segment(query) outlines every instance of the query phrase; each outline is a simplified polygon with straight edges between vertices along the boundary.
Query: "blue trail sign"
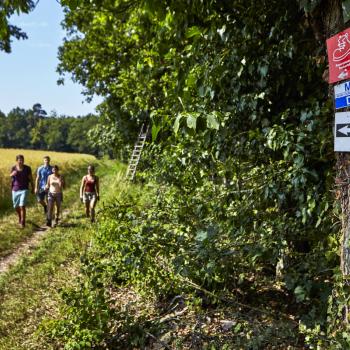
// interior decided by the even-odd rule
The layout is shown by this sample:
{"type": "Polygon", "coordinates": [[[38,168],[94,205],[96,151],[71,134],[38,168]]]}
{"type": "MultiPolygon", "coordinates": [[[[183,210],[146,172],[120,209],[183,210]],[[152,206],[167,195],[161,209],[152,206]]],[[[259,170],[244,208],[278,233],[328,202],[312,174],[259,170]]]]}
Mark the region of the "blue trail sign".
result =
{"type": "Polygon", "coordinates": [[[350,81],[347,81],[347,82],[339,84],[334,86],[335,110],[336,109],[344,108],[350,106],[350,81]]]}

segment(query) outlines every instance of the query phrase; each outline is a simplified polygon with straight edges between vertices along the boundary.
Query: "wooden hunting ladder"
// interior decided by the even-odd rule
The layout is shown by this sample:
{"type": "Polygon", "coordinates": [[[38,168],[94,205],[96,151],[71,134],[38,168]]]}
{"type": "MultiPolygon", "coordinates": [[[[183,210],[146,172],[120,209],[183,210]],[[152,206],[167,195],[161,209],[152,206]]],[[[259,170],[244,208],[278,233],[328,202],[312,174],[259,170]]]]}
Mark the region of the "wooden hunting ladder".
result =
{"type": "Polygon", "coordinates": [[[142,124],[141,129],[136,142],[131,156],[126,174],[126,179],[130,181],[133,181],[135,177],[136,172],[141,156],[147,137],[149,128],[149,125],[142,124]]]}

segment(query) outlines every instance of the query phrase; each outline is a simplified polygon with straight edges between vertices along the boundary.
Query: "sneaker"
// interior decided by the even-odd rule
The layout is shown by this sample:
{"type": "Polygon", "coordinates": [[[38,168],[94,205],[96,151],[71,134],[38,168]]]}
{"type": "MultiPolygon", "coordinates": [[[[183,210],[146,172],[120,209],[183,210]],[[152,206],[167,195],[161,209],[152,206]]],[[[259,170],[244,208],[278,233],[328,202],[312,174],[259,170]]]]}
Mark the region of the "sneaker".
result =
{"type": "Polygon", "coordinates": [[[350,42],[348,37],[348,33],[343,34],[345,35],[340,35],[338,39],[338,48],[334,50],[333,55],[333,61],[338,62],[338,61],[342,61],[344,58],[350,54],[350,42]]]}

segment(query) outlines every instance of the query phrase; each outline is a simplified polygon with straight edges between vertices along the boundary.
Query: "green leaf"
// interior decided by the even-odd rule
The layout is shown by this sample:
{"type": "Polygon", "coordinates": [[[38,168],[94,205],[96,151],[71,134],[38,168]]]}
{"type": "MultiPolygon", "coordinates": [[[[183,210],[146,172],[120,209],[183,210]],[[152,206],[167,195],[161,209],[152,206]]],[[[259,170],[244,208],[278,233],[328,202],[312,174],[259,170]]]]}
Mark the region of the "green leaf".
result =
{"type": "Polygon", "coordinates": [[[199,116],[195,115],[190,114],[190,115],[187,116],[187,126],[190,128],[195,130],[196,128],[197,117],[199,116]]]}
{"type": "Polygon", "coordinates": [[[188,28],[188,30],[186,32],[186,38],[196,37],[201,35],[202,33],[198,27],[196,26],[195,26],[188,28]]]}
{"type": "Polygon", "coordinates": [[[159,132],[161,128],[161,127],[162,126],[158,125],[153,124],[152,127],[152,141],[155,141],[159,132]]]}
{"type": "Polygon", "coordinates": [[[219,127],[220,125],[216,117],[215,112],[213,113],[208,114],[206,120],[207,118],[207,127],[211,129],[219,130],[219,127]]]}
{"type": "Polygon", "coordinates": [[[300,302],[304,301],[306,297],[306,293],[303,287],[301,286],[297,286],[294,291],[295,297],[296,295],[296,299],[299,303],[300,302]]]}
{"type": "Polygon", "coordinates": [[[196,236],[196,240],[201,242],[207,239],[208,237],[208,232],[203,230],[201,230],[197,232],[196,236]]]}
{"type": "Polygon", "coordinates": [[[173,126],[175,133],[176,134],[177,134],[179,129],[180,123],[180,121],[183,115],[181,113],[179,114],[178,115],[173,126]]]}
{"type": "Polygon", "coordinates": [[[259,71],[262,77],[266,77],[268,71],[268,67],[267,65],[263,65],[259,67],[259,71]]]}

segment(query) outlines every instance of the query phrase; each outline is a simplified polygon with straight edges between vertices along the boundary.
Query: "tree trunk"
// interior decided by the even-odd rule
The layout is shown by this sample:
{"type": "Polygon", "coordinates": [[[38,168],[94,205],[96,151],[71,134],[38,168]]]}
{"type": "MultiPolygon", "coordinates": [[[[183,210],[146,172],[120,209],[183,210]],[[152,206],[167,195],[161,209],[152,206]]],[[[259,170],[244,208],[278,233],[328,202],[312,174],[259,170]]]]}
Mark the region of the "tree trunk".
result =
{"type": "Polygon", "coordinates": [[[345,283],[349,285],[350,269],[350,249],[349,245],[350,229],[349,195],[350,164],[350,160],[349,153],[338,153],[337,156],[336,171],[337,169],[337,185],[339,186],[339,190],[337,191],[339,200],[340,200],[342,212],[342,227],[341,256],[341,269],[345,283]]]}
{"type": "Polygon", "coordinates": [[[343,16],[342,4],[342,0],[323,0],[320,5],[322,9],[322,16],[321,14],[322,21],[322,25],[324,32],[325,37],[328,38],[334,35],[338,32],[342,30],[344,25],[343,16]]]}
{"type": "MultiPolygon", "coordinates": [[[[336,155],[336,176],[337,198],[340,202],[341,206],[342,214],[341,222],[342,226],[341,249],[340,256],[340,266],[343,278],[343,282],[348,285],[350,281],[350,248],[349,244],[350,236],[350,214],[349,201],[350,159],[350,153],[342,152],[338,152],[336,155]]],[[[342,0],[323,0],[320,5],[322,9],[322,26],[326,39],[334,35],[338,32],[344,29],[344,25],[342,5],[342,0]]],[[[349,320],[349,307],[345,306],[343,310],[343,319],[346,324],[349,320]]],[[[334,102],[334,92],[333,85],[329,85],[329,96],[334,102]]]]}

